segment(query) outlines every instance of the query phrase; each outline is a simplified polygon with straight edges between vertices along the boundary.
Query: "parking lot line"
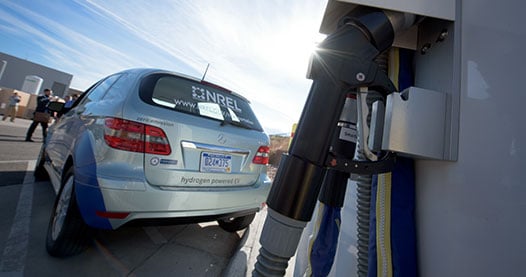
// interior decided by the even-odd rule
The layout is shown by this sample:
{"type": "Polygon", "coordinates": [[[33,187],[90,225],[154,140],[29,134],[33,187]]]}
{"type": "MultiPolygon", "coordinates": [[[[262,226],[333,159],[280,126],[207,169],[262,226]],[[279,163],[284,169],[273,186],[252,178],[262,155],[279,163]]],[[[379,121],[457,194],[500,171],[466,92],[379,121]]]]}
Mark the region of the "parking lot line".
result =
{"type": "Polygon", "coordinates": [[[2,256],[0,267],[0,273],[10,276],[23,276],[29,238],[29,231],[33,198],[33,189],[34,178],[32,173],[36,163],[33,159],[32,161],[28,161],[27,168],[19,198],[13,222],[2,256]]]}
{"type": "MultiPolygon", "coordinates": [[[[6,161],[0,161],[0,164],[4,164],[21,163],[29,163],[33,162],[31,169],[28,164],[28,170],[32,172],[34,168],[32,168],[36,165],[36,161],[34,160],[8,160],[6,161]]],[[[27,178],[27,174],[26,172],[26,176],[27,178]]],[[[28,174],[30,175],[32,174],[28,174]]],[[[32,176],[28,176],[30,177],[32,176]]]]}

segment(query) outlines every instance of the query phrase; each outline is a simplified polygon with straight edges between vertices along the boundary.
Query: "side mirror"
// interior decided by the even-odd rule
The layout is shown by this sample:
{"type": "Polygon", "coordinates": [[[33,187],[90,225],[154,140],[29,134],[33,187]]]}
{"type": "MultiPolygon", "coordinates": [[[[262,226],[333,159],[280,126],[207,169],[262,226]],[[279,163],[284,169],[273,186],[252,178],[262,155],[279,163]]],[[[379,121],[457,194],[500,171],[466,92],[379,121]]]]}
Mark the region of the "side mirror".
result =
{"type": "Polygon", "coordinates": [[[57,102],[50,102],[47,107],[49,111],[58,112],[62,111],[63,108],[65,103],[57,102]]]}

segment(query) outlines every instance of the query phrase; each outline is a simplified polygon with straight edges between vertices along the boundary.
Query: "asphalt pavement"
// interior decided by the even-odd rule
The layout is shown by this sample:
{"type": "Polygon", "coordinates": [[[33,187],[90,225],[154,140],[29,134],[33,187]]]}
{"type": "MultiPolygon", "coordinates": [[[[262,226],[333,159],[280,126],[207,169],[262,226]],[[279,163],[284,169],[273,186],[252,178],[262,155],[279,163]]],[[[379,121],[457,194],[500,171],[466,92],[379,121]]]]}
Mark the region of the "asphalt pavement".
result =
{"type": "MultiPolygon", "coordinates": [[[[7,119],[0,121],[0,126],[8,126],[24,128],[24,130],[28,130],[27,129],[32,122],[32,120],[25,119],[21,118],[16,118],[13,123],[12,121],[11,123],[9,116],[7,119]]],[[[41,140],[42,139],[40,126],[39,125],[35,131],[34,136],[35,137],[36,137],[41,140]]]]}
{"type": "MultiPolygon", "coordinates": [[[[259,239],[266,216],[268,208],[264,207],[256,216],[252,224],[244,230],[237,232],[240,237],[239,243],[229,261],[221,264],[224,268],[220,270],[216,268],[213,272],[221,272],[220,276],[235,277],[239,277],[252,276],[252,272],[260,249],[259,239]]],[[[0,122],[2,137],[0,143],[4,144],[16,142],[18,146],[23,141],[21,149],[12,149],[9,147],[2,147],[8,151],[13,150],[13,158],[7,154],[7,159],[16,160],[16,155],[20,155],[20,151],[31,151],[35,153],[42,143],[42,138],[40,126],[38,126],[33,136],[34,142],[23,142],[27,129],[32,121],[30,120],[17,118],[14,122],[10,122],[9,119],[0,122]]],[[[177,256],[195,256],[195,259],[185,259],[189,262],[195,262],[195,264],[187,264],[186,267],[201,267],[207,264],[206,257],[210,257],[210,250],[216,247],[222,247],[224,242],[215,240],[219,245],[213,246],[214,240],[207,240],[207,245],[202,248],[179,248],[178,250],[184,253],[177,253],[177,256]]],[[[166,264],[167,265],[173,264],[174,260],[173,255],[158,255],[155,262],[158,266],[151,267],[151,270],[146,269],[138,275],[149,276],[158,275],[158,270],[160,265],[166,264]]],[[[294,258],[291,258],[286,276],[292,276],[292,269],[294,262],[294,258]]],[[[14,176],[13,181],[21,179],[14,176]]],[[[198,236],[190,239],[199,240],[198,236]]],[[[23,171],[21,170],[14,170],[17,172],[23,171]]]]}

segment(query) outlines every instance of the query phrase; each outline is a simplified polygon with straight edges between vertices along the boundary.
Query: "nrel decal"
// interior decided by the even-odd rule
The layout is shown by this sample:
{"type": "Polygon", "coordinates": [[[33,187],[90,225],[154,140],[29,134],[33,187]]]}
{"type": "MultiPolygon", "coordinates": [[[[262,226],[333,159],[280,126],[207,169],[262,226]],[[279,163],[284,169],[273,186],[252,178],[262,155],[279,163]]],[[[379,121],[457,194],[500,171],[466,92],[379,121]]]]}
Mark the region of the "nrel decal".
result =
{"type": "Polygon", "coordinates": [[[225,95],[218,93],[196,86],[192,86],[192,97],[194,100],[201,101],[213,102],[223,106],[230,108],[235,111],[242,112],[242,111],[238,106],[237,100],[225,95]]]}

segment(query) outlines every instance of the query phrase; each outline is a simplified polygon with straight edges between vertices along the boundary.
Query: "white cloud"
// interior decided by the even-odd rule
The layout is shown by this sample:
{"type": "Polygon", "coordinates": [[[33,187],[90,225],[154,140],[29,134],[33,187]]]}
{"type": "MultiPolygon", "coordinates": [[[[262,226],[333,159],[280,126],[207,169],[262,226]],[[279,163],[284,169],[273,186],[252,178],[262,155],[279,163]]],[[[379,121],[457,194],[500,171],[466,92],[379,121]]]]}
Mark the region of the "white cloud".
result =
{"type": "Polygon", "coordinates": [[[135,63],[131,57],[122,52],[108,46],[91,38],[54,21],[25,7],[14,5],[10,7],[26,18],[31,18],[41,24],[37,27],[17,17],[9,17],[10,23],[16,26],[20,35],[32,41],[38,48],[43,49],[43,59],[45,60],[55,68],[66,71],[73,74],[78,80],[73,84],[85,88],[106,73],[112,73],[135,63]]]}
{"type": "MultiPolygon", "coordinates": [[[[49,18],[43,14],[15,4],[9,4],[11,8],[43,26],[37,27],[13,16],[13,24],[17,24],[27,36],[35,37],[42,48],[46,49],[47,61],[60,65],[59,69],[75,75],[72,87],[83,89],[103,76],[126,68],[143,66],[165,68],[200,78],[208,63],[211,65],[205,79],[235,91],[250,99],[257,114],[266,130],[277,129],[288,133],[293,122],[297,121],[308,93],[311,81],[305,78],[309,54],[316,40],[321,40],[318,29],[326,2],[314,1],[215,1],[211,0],[189,1],[164,0],[158,1],[136,1],[131,4],[127,1],[113,1],[92,0],[72,2],[83,15],[77,14],[78,24],[64,24],[49,18]]],[[[76,11],[70,7],[67,11],[76,11]]]]}

